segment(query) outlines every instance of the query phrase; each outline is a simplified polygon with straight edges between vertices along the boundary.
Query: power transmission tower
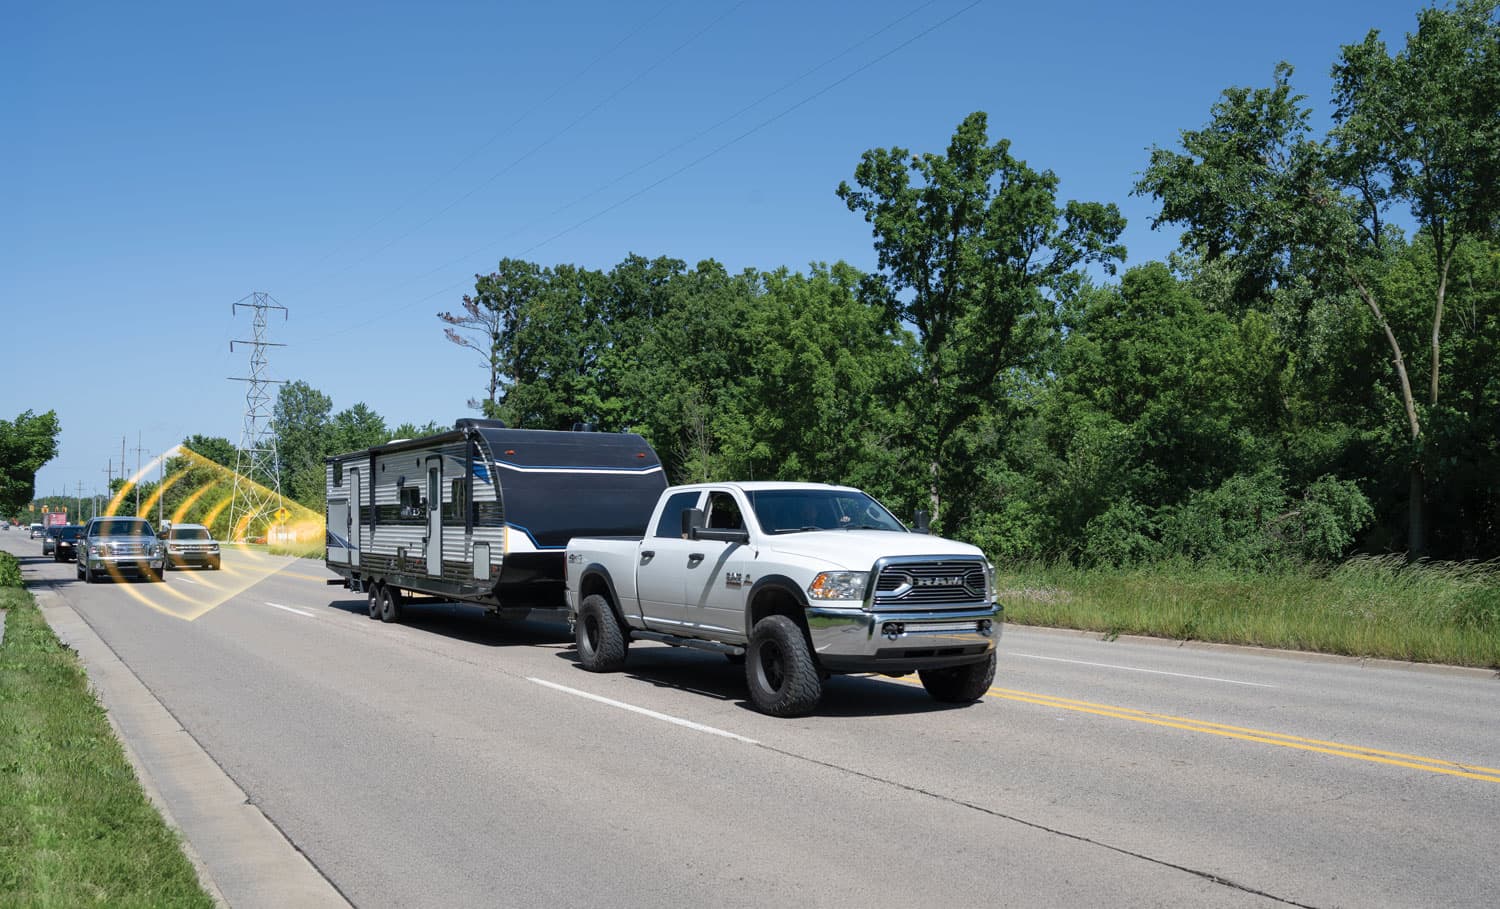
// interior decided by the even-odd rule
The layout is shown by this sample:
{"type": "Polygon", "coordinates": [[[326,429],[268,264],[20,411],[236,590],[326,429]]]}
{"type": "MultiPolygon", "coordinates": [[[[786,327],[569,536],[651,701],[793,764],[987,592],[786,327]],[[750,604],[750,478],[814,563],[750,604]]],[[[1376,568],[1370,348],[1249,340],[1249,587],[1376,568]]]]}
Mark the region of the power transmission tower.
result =
{"type": "Polygon", "coordinates": [[[280,381],[267,378],[266,348],[287,346],[266,341],[268,310],[280,310],[286,320],[289,311],[267,293],[255,292],[232,304],[232,312],[235,316],[242,307],[253,312],[253,340],[230,340],[231,353],[236,343],[251,346],[250,373],[247,377],[229,377],[235,381],[247,382],[246,407],[241,438],[237,451],[234,485],[229,513],[229,536],[242,538],[253,526],[281,509],[282,499],[279,477],[279,459],[269,406],[270,402],[269,386],[284,384],[280,381]]]}

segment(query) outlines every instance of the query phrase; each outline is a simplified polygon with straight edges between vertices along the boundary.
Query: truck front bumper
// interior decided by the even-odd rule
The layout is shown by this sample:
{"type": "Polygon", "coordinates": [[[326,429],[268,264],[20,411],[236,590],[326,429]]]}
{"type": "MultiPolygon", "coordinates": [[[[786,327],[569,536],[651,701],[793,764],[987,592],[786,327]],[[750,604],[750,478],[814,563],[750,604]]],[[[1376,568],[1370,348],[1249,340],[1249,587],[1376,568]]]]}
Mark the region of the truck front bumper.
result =
{"type": "Polygon", "coordinates": [[[994,651],[1003,623],[1001,606],[940,612],[870,612],[858,607],[813,606],[805,610],[813,648],[822,667],[829,672],[904,674],[912,671],[964,665],[981,661],[994,651]]]}
{"type": "Polygon", "coordinates": [[[103,556],[90,554],[84,559],[88,570],[112,575],[130,573],[138,574],[143,576],[148,573],[157,573],[163,570],[163,558],[159,556],[132,555],[128,556],[103,556]]]}

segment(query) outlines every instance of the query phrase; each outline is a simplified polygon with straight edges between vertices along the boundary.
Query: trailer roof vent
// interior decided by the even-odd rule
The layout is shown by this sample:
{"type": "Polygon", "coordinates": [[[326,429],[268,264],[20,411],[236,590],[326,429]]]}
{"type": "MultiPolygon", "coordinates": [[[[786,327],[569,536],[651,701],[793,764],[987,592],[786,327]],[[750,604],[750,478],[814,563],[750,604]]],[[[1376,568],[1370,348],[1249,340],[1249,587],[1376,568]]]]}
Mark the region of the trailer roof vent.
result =
{"type": "Polygon", "coordinates": [[[481,429],[504,429],[508,426],[503,420],[495,419],[469,418],[460,418],[454,422],[454,429],[457,430],[468,428],[481,429]]]}
{"type": "Polygon", "coordinates": [[[593,432],[597,430],[595,424],[587,422],[575,422],[572,426],[572,431],[577,432],[593,432]]]}

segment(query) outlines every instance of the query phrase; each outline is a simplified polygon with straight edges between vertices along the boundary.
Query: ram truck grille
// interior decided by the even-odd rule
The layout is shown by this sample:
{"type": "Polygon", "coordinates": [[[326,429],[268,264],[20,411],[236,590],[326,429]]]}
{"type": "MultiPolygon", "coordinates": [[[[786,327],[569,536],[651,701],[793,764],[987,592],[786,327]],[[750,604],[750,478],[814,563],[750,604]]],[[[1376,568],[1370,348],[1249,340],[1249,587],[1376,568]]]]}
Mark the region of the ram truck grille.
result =
{"type": "Polygon", "coordinates": [[[986,587],[984,565],[977,560],[944,560],[940,561],[901,563],[884,567],[876,580],[873,604],[876,609],[946,608],[971,607],[985,602],[986,587]]]}

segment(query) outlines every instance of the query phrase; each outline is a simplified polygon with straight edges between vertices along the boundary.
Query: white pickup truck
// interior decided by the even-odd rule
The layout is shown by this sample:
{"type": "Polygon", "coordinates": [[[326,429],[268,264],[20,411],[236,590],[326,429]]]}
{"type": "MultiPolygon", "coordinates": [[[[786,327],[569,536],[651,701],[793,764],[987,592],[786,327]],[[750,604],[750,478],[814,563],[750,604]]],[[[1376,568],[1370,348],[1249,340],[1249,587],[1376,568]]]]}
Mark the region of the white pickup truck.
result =
{"type": "Polygon", "coordinates": [[[833,673],[918,674],[929,695],[944,702],[971,702],[983,696],[993,682],[1001,615],[994,598],[992,568],[978,547],[909,530],[875,499],[855,488],[802,483],[746,482],[669,487],[662,493],[643,538],[575,537],[566,546],[566,583],[569,614],[583,668],[600,672],[621,669],[631,640],[644,639],[716,652],[744,662],[751,701],[762,713],[796,717],[814,711],[821,697],[823,680],[833,673]]]}

